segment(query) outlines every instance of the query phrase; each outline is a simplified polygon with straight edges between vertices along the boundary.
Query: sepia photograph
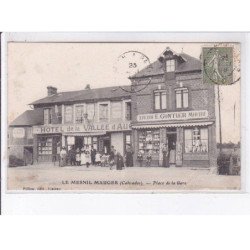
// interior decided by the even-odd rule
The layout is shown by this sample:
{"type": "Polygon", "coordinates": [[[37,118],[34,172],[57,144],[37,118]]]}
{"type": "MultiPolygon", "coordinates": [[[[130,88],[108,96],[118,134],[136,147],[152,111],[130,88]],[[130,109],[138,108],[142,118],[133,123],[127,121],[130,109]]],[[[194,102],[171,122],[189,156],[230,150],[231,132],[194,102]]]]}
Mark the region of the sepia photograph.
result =
{"type": "Polygon", "coordinates": [[[31,192],[36,191],[131,191],[135,192],[208,191],[241,191],[240,77],[240,43],[231,43],[151,42],[146,43],[138,42],[84,42],[80,43],[68,42],[13,42],[7,43],[7,78],[8,140],[7,191],[31,192]]]}

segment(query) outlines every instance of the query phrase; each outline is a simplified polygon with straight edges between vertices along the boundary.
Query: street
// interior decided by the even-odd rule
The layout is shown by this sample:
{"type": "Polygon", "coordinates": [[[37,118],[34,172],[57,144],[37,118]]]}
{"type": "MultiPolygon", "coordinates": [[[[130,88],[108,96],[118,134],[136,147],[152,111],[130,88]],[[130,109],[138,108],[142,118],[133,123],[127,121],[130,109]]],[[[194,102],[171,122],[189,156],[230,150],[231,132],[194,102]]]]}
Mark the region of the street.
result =
{"type": "Polygon", "coordinates": [[[136,167],[126,168],[120,171],[115,169],[111,170],[107,167],[100,167],[90,166],[88,169],[84,166],[68,166],[62,167],[45,164],[35,165],[11,168],[8,168],[8,180],[7,184],[8,190],[46,190],[77,190],[81,191],[88,190],[144,190],[161,191],[201,190],[205,191],[216,190],[240,190],[240,176],[232,176],[218,175],[208,169],[169,167],[171,168],[151,167],[136,167]]]}

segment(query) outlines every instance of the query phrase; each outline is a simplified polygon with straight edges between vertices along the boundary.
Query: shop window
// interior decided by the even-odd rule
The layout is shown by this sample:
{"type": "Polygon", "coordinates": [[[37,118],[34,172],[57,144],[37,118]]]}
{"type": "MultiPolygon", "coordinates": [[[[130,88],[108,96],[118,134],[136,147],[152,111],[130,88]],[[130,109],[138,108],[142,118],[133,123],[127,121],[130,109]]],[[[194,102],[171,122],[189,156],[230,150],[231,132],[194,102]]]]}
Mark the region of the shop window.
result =
{"type": "Polygon", "coordinates": [[[190,129],[185,129],[185,153],[207,153],[208,151],[208,129],[206,128],[196,128],[198,127],[190,129]]]}
{"type": "Polygon", "coordinates": [[[143,131],[139,131],[139,150],[143,153],[147,153],[150,149],[153,154],[157,154],[159,153],[160,145],[160,133],[159,129],[155,130],[151,130],[143,131]]]}
{"type": "Polygon", "coordinates": [[[44,124],[51,124],[52,122],[52,109],[50,108],[45,108],[44,111],[44,124]]]}
{"type": "Polygon", "coordinates": [[[166,109],[167,107],[167,95],[166,91],[155,91],[154,94],[154,99],[155,109],[157,110],[166,109]]]}
{"type": "Polygon", "coordinates": [[[65,105],[64,112],[64,122],[67,123],[72,123],[73,121],[73,106],[71,105],[65,105]]]}
{"type": "Polygon", "coordinates": [[[99,121],[102,122],[108,122],[109,118],[108,120],[109,109],[108,111],[109,107],[108,104],[104,103],[106,104],[99,104],[99,121]]]}
{"type": "Polygon", "coordinates": [[[84,121],[84,105],[76,105],[75,108],[75,122],[78,123],[83,123],[84,121]]]}
{"type": "Polygon", "coordinates": [[[111,115],[112,119],[113,119],[117,120],[122,118],[122,102],[120,101],[118,102],[111,102],[111,115]]]}
{"type": "Polygon", "coordinates": [[[188,91],[189,90],[185,88],[183,89],[176,89],[176,108],[188,108],[189,104],[188,91]]]}
{"type": "Polygon", "coordinates": [[[125,120],[130,121],[132,118],[131,106],[131,102],[125,102],[125,120]]]}
{"type": "Polygon", "coordinates": [[[131,145],[131,135],[130,134],[126,134],[125,137],[125,144],[127,145],[131,145]]]}
{"type": "Polygon", "coordinates": [[[52,137],[38,137],[38,154],[41,155],[51,155],[52,153],[52,137]]]}
{"type": "Polygon", "coordinates": [[[88,103],[90,104],[86,104],[86,108],[87,118],[88,120],[92,121],[94,120],[95,112],[95,104],[93,103],[88,103]]]}
{"type": "Polygon", "coordinates": [[[97,142],[97,137],[86,136],[88,137],[84,137],[83,143],[84,147],[89,149],[90,150],[92,146],[97,150],[97,146],[98,140],[97,142]]]}
{"type": "Polygon", "coordinates": [[[97,142],[97,137],[92,137],[92,142],[93,148],[97,150],[98,147],[97,146],[98,140],[97,142]]]}
{"type": "Polygon", "coordinates": [[[175,70],[175,60],[173,59],[169,60],[167,60],[166,63],[166,71],[169,72],[174,72],[175,70]]]}

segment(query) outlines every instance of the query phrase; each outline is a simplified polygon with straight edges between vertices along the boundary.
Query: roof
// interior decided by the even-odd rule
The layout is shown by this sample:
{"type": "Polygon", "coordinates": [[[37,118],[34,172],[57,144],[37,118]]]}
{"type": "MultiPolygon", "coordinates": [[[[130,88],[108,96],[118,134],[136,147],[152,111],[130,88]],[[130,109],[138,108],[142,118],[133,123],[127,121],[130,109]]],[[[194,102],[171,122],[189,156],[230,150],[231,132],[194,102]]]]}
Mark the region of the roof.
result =
{"type": "Polygon", "coordinates": [[[58,92],[57,94],[49,96],[46,97],[38,100],[31,103],[31,105],[45,104],[52,103],[64,103],[68,102],[85,101],[91,101],[97,99],[112,99],[130,97],[130,93],[126,91],[130,91],[130,86],[115,86],[111,87],[99,88],[93,89],[89,89],[74,91],[62,92],[58,92]]]}
{"type": "MultiPolygon", "coordinates": [[[[184,53],[181,53],[177,55],[179,56],[177,57],[182,58],[181,62],[177,64],[176,72],[179,73],[185,72],[196,71],[201,70],[201,62],[200,60],[193,57],[184,53]]],[[[129,78],[137,78],[164,74],[164,65],[161,60],[162,59],[162,55],[161,55],[158,60],[152,63],[131,77],[129,78]]]]}
{"type": "Polygon", "coordinates": [[[12,122],[11,121],[10,126],[26,126],[39,125],[43,124],[43,109],[39,108],[35,109],[37,110],[27,110],[19,116],[12,122]]]}

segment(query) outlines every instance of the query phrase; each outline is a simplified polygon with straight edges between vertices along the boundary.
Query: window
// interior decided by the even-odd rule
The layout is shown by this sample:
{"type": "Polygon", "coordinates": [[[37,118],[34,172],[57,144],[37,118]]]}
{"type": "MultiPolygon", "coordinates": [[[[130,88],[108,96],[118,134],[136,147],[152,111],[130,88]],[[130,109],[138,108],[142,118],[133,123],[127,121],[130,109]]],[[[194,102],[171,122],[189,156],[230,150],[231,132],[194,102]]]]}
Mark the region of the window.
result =
{"type": "Polygon", "coordinates": [[[166,63],[166,71],[169,72],[174,72],[175,70],[175,60],[173,59],[169,60],[167,60],[166,63]]]}
{"type": "Polygon", "coordinates": [[[127,145],[131,145],[131,134],[126,134],[125,137],[125,144],[127,145]]]}
{"type": "Polygon", "coordinates": [[[121,101],[119,102],[111,102],[111,115],[112,119],[121,119],[122,117],[122,103],[121,101]]]}
{"type": "Polygon", "coordinates": [[[46,108],[45,110],[44,108],[44,124],[51,124],[52,122],[52,110],[50,108],[46,108]]]}
{"type": "Polygon", "coordinates": [[[57,123],[60,124],[62,123],[62,105],[55,105],[55,114],[57,119],[57,123]]]}
{"type": "Polygon", "coordinates": [[[86,107],[87,119],[92,121],[94,120],[95,112],[95,104],[93,103],[88,103],[90,104],[86,104],[86,107]]]}
{"type": "Polygon", "coordinates": [[[67,123],[72,123],[73,121],[73,106],[71,105],[65,105],[64,116],[64,122],[67,123]]]}
{"type": "Polygon", "coordinates": [[[108,117],[108,113],[109,113],[108,109],[108,107],[109,109],[108,104],[99,104],[99,121],[106,122],[109,120],[108,117]]]}
{"type": "Polygon", "coordinates": [[[167,95],[166,91],[155,91],[154,94],[154,98],[155,108],[156,110],[165,109],[167,108],[167,95]]]}
{"type": "Polygon", "coordinates": [[[41,155],[51,155],[52,153],[52,137],[38,137],[38,154],[41,155]]]}
{"type": "Polygon", "coordinates": [[[84,147],[88,148],[90,151],[92,145],[97,151],[97,137],[93,137],[87,136],[88,137],[84,137],[83,144],[84,142],[84,147]]]}
{"type": "Polygon", "coordinates": [[[208,151],[208,129],[206,128],[196,128],[198,127],[191,129],[185,129],[185,153],[207,153],[208,151]]]}
{"type": "Polygon", "coordinates": [[[78,123],[83,123],[84,121],[84,105],[76,105],[75,108],[75,122],[78,123]]]}
{"type": "Polygon", "coordinates": [[[129,121],[133,118],[130,116],[132,115],[131,110],[131,102],[125,102],[125,120],[129,121]]]}
{"type": "Polygon", "coordinates": [[[184,88],[186,89],[176,89],[176,108],[188,108],[189,104],[188,91],[188,89],[184,88]]]}
{"type": "Polygon", "coordinates": [[[143,153],[147,153],[150,149],[153,154],[157,154],[159,153],[160,145],[160,133],[159,129],[154,130],[140,131],[139,132],[139,150],[143,153]]]}

